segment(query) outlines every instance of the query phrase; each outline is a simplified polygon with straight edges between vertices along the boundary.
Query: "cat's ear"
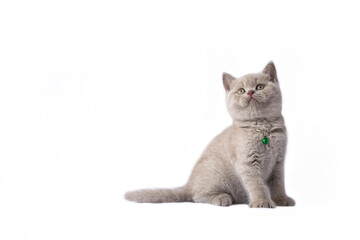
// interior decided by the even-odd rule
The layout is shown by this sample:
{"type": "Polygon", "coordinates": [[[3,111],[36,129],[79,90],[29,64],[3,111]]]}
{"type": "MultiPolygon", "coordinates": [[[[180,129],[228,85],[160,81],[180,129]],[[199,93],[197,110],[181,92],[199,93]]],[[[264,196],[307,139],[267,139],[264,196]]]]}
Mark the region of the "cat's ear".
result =
{"type": "Polygon", "coordinates": [[[271,79],[269,80],[273,82],[278,82],[276,70],[274,63],[271,60],[265,67],[263,70],[263,73],[269,75],[271,79]]]}
{"type": "Polygon", "coordinates": [[[235,78],[231,75],[227,73],[224,72],[222,77],[223,79],[223,84],[226,91],[230,91],[231,87],[231,84],[232,82],[235,78]]]}

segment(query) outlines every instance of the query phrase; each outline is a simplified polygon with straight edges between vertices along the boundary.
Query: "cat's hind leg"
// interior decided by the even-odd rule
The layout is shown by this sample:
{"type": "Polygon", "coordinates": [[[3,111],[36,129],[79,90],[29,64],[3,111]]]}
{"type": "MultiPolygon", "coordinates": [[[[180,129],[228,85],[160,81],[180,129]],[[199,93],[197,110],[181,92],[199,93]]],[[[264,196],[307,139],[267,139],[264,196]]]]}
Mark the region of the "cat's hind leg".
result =
{"type": "Polygon", "coordinates": [[[220,206],[229,206],[233,204],[233,202],[232,198],[229,194],[225,193],[213,193],[209,194],[195,194],[193,197],[194,202],[199,203],[206,203],[215,205],[220,206]]]}

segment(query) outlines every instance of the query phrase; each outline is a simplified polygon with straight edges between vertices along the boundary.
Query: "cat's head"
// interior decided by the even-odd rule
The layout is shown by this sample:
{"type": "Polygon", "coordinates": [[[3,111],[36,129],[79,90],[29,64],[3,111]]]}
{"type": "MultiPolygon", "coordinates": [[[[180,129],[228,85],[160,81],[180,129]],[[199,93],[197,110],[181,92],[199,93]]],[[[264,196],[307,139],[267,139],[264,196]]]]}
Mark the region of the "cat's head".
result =
{"type": "Polygon", "coordinates": [[[231,116],[235,120],[250,120],[258,118],[272,118],[281,116],[281,110],[282,102],[281,93],[277,77],[275,65],[270,61],[265,67],[262,72],[259,73],[249,74],[239,78],[236,78],[227,73],[223,73],[223,82],[226,92],[226,101],[228,110],[231,116]]]}

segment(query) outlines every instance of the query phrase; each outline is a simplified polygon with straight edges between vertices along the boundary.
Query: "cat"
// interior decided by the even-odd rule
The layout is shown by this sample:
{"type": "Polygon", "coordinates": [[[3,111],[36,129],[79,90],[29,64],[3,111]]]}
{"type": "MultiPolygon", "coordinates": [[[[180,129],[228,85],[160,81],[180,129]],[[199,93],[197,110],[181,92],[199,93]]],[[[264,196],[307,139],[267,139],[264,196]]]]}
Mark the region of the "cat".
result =
{"type": "Polygon", "coordinates": [[[277,206],[295,206],[295,201],[286,194],[284,183],[284,163],[286,151],[287,135],[282,110],[282,98],[275,66],[271,60],[265,67],[261,73],[248,74],[240,78],[236,78],[227,73],[223,73],[223,84],[226,91],[226,105],[229,113],[233,120],[233,124],[213,139],[205,150],[195,166],[188,181],[184,186],[172,189],[148,189],[129,192],[124,195],[126,199],[131,201],[156,203],[171,202],[186,202],[207,203],[222,206],[229,206],[233,204],[247,204],[253,208],[273,208],[277,206]]]}

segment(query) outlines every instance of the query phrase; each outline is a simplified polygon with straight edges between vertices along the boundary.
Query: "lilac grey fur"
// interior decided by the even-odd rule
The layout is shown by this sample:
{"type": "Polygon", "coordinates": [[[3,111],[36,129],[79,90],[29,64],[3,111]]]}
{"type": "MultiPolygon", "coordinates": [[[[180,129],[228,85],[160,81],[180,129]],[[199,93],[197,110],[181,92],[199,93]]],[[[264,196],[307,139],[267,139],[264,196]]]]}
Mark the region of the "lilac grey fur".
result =
{"type": "Polygon", "coordinates": [[[158,203],[169,202],[188,202],[207,203],[222,206],[228,206],[234,204],[247,204],[251,207],[273,208],[277,206],[295,206],[295,201],[286,195],[284,181],[284,163],[286,151],[287,135],[282,110],[282,98],[275,67],[273,63],[269,62],[262,72],[246,75],[237,79],[226,73],[223,74],[223,82],[226,92],[226,105],[234,123],[213,139],[207,147],[196,164],[188,181],[184,186],[172,189],[153,189],[132,191],[125,194],[125,198],[129,201],[158,203]],[[261,142],[265,135],[269,140],[268,145],[261,142]],[[249,91],[253,92],[252,97],[249,91]]]}

